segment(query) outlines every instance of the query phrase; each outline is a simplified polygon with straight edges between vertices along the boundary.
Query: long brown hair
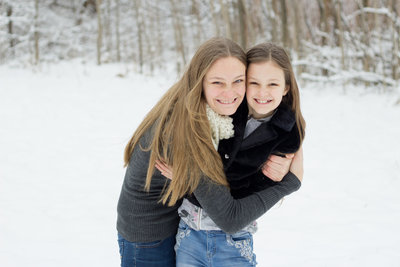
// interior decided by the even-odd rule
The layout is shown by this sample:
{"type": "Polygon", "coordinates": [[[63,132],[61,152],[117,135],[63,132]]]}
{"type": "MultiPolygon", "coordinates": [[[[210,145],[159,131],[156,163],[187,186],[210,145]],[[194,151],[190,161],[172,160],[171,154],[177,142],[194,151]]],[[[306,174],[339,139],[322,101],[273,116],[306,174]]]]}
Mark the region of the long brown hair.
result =
{"type": "Polygon", "coordinates": [[[168,90],[146,116],[133,135],[126,147],[124,156],[125,166],[129,164],[133,150],[137,148],[140,137],[151,127],[153,138],[149,146],[141,149],[150,150],[150,158],[146,178],[145,189],[149,190],[153,173],[156,159],[162,159],[173,168],[174,177],[164,192],[161,199],[164,204],[173,205],[187,193],[192,193],[197,186],[202,175],[209,177],[213,182],[228,186],[223,169],[223,165],[219,155],[212,143],[210,126],[206,114],[205,101],[202,84],[204,77],[211,66],[216,60],[227,57],[235,57],[246,66],[246,55],[240,46],[231,40],[224,38],[212,38],[201,45],[196,52],[181,79],[168,90]]]}
{"type": "Polygon", "coordinates": [[[300,100],[299,89],[295,77],[289,56],[283,47],[277,45],[272,43],[261,43],[251,48],[247,53],[247,67],[252,63],[257,63],[273,61],[275,63],[284,71],[285,81],[285,85],[289,89],[287,94],[282,98],[282,102],[289,106],[295,114],[296,122],[298,129],[300,137],[300,142],[304,141],[305,133],[305,128],[306,124],[301,112],[300,105],[300,100]]]}

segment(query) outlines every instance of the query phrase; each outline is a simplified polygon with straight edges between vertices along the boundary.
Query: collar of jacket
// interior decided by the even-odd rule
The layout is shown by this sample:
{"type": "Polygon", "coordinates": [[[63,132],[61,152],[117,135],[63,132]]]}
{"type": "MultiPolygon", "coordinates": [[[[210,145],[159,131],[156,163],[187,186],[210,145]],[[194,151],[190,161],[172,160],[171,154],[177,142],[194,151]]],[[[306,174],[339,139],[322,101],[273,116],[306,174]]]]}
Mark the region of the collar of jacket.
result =
{"type": "Polygon", "coordinates": [[[278,136],[278,132],[290,132],[293,128],[295,124],[295,115],[285,103],[281,103],[278,107],[275,113],[269,122],[262,123],[258,128],[247,137],[243,141],[241,145],[240,149],[243,150],[262,144],[274,139],[278,136]]]}
{"type": "Polygon", "coordinates": [[[287,132],[290,132],[295,124],[295,115],[294,113],[287,105],[282,102],[278,107],[276,112],[271,119],[270,122],[277,127],[287,132]]]}
{"type": "Polygon", "coordinates": [[[225,170],[232,162],[232,161],[239,150],[243,139],[248,113],[248,109],[247,104],[245,98],[238,108],[236,112],[232,115],[234,128],[234,137],[227,139],[221,140],[218,147],[218,151],[220,154],[223,161],[224,166],[225,170]]]}

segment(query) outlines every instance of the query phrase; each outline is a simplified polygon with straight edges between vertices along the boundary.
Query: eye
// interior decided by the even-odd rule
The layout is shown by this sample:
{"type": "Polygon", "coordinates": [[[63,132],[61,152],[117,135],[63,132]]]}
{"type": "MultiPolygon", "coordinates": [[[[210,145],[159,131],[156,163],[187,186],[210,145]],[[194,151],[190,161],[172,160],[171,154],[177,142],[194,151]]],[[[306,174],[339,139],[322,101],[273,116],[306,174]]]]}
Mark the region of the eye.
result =
{"type": "Polygon", "coordinates": [[[219,85],[221,85],[223,83],[219,81],[213,81],[212,84],[219,85]]]}
{"type": "Polygon", "coordinates": [[[249,82],[250,85],[258,85],[258,83],[253,81],[249,82]]]}
{"type": "Polygon", "coordinates": [[[269,86],[271,86],[276,87],[274,86],[279,86],[279,84],[275,83],[270,83],[269,86]]]}
{"type": "Polygon", "coordinates": [[[234,82],[235,83],[240,83],[244,81],[243,79],[239,79],[234,82]]]}

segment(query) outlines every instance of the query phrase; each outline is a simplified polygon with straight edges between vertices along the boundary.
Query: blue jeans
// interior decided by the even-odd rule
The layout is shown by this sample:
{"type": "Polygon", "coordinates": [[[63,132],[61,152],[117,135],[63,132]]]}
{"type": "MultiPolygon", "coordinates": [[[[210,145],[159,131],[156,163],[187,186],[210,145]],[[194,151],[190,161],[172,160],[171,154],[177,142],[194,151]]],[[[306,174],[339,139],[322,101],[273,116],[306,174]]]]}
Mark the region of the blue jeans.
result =
{"type": "Polygon", "coordinates": [[[151,242],[132,242],[128,241],[118,234],[118,239],[119,247],[121,258],[121,267],[175,267],[175,253],[174,249],[175,241],[175,234],[165,239],[151,242]]]}
{"type": "Polygon", "coordinates": [[[230,235],[222,231],[213,230],[211,231],[198,231],[194,230],[188,226],[181,220],[179,225],[178,232],[176,236],[176,243],[175,247],[176,255],[176,267],[209,267],[213,266],[224,267],[236,267],[256,266],[256,257],[253,251],[253,240],[252,236],[249,232],[243,231],[230,235]]]}

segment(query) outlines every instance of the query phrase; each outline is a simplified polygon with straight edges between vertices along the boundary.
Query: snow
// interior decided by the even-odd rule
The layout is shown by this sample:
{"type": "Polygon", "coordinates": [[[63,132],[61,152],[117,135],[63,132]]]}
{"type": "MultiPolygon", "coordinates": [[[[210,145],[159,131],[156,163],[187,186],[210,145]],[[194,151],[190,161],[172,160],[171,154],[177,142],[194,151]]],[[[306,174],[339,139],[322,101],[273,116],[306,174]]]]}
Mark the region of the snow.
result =
{"type": "MultiPolygon", "coordinates": [[[[166,74],[151,76],[133,74],[126,65],[97,66],[72,62],[53,65],[42,65],[36,70],[22,69],[4,65],[0,68],[0,265],[5,267],[26,266],[119,266],[119,257],[115,224],[117,203],[124,173],[122,157],[125,144],[148,110],[154,105],[161,95],[176,79],[176,75],[166,74]]],[[[393,93],[381,94],[371,92],[367,93],[355,87],[346,88],[346,95],[341,88],[330,88],[326,85],[322,88],[308,86],[302,90],[302,107],[307,123],[307,136],[304,144],[305,162],[305,176],[302,189],[287,197],[259,220],[259,230],[255,237],[255,249],[259,266],[304,266],[309,267],[332,266],[400,266],[400,233],[397,228],[400,223],[400,141],[400,106],[394,104],[398,98],[393,93]]]]}

